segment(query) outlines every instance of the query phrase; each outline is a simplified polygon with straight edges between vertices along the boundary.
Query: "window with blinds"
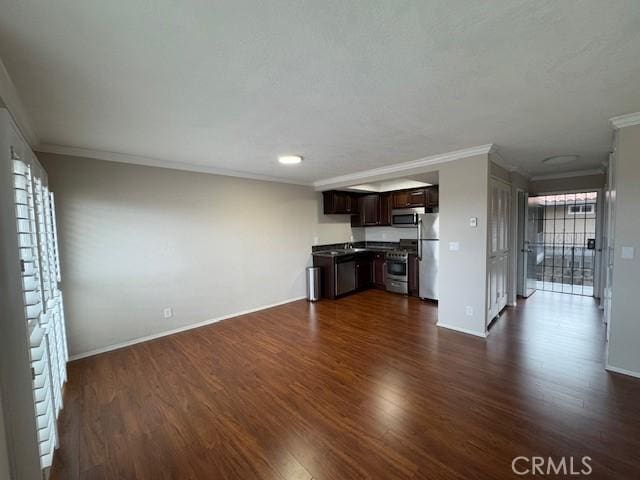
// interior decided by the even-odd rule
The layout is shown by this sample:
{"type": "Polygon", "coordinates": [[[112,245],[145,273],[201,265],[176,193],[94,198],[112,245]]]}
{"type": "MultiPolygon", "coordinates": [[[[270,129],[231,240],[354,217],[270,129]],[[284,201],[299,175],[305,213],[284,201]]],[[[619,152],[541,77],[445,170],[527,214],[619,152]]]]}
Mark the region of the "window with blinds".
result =
{"type": "Polygon", "coordinates": [[[31,166],[20,160],[13,160],[14,195],[22,278],[25,317],[28,327],[35,410],[41,467],[45,468],[51,465],[54,451],[57,445],[57,435],[56,422],[58,414],[62,407],[62,388],[66,380],[66,365],[68,358],[62,297],[58,284],[60,280],[60,271],[53,195],[38,177],[32,175],[31,166]]]}

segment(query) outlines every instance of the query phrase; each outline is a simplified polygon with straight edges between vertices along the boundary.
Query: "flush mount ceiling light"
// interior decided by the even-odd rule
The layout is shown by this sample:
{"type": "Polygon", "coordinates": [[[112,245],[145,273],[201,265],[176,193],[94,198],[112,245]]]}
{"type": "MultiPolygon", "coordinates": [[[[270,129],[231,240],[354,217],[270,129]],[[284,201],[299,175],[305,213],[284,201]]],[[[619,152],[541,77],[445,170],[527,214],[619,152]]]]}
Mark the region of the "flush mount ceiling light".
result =
{"type": "Polygon", "coordinates": [[[559,165],[571,163],[580,159],[579,155],[557,155],[559,156],[554,156],[546,158],[541,162],[548,165],[559,165]]]}
{"type": "Polygon", "coordinates": [[[287,165],[297,164],[301,163],[302,159],[302,157],[298,155],[283,155],[278,157],[278,159],[279,163],[287,165]]]}

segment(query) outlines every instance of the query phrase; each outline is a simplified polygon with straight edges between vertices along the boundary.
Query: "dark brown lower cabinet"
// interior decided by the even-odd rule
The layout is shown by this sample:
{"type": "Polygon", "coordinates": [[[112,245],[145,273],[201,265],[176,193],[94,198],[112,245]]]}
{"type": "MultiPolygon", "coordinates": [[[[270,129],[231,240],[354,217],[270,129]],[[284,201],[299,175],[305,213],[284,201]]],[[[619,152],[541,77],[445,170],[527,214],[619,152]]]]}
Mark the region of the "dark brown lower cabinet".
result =
{"type": "Polygon", "coordinates": [[[316,267],[320,267],[321,271],[321,297],[324,298],[335,299],[335,259],[331,257],[317,256],[313,256],[313,265],[316,267]]]}
{"type": "Polygon", "coordinates": [[[419,261],[417,255],[411,253],[408,258],[408,292],[410,296],[419,297],[419,261]]]}
{"type": "Polygon", "coordinates": [[[356,260],[356,289],[365,289],[370,287],[372,282],[372,266],[371,257],[368,255],[360,255],[356,260]]]}
{"type": "Polygon", "coordinates": [[[386,259],[384,253],[375,253],[373,259],[373,283],[374,287],[381,289],[386,289],[386,259]]]}

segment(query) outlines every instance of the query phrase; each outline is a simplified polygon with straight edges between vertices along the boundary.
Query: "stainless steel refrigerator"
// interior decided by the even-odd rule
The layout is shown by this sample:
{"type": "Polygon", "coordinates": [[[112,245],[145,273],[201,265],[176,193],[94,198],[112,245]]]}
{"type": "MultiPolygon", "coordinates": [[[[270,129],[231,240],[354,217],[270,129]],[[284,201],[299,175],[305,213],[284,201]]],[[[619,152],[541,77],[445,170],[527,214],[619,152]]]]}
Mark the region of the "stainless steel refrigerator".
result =
{"type": "Polygon", "coordinates": [[[438,284],[439,250],[439,213],[426,213],[418,215],[418,248],[419,270],[419,294],[420,298],[438,300],[439,296],[438,284]]]}

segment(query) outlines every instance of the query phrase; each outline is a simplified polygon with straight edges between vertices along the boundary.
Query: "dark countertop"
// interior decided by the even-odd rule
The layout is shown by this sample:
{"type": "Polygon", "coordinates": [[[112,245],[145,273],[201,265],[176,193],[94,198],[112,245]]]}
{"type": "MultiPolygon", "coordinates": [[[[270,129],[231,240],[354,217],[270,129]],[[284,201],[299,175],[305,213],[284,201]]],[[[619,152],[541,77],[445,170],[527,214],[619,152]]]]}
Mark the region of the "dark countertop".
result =
{"type": "Polygon", "coordinates": [[[334,257],[366,253],[385,253],[389,251],[393,250],[397,247],[391,247],[373,246],[371,247],[357,247],[352,249],[334,248],[335,249],[320,250],[312,252],[312,256],[334,257]],[[337,253],[330,253],[332,252],[339,252],[337,253]]]}

